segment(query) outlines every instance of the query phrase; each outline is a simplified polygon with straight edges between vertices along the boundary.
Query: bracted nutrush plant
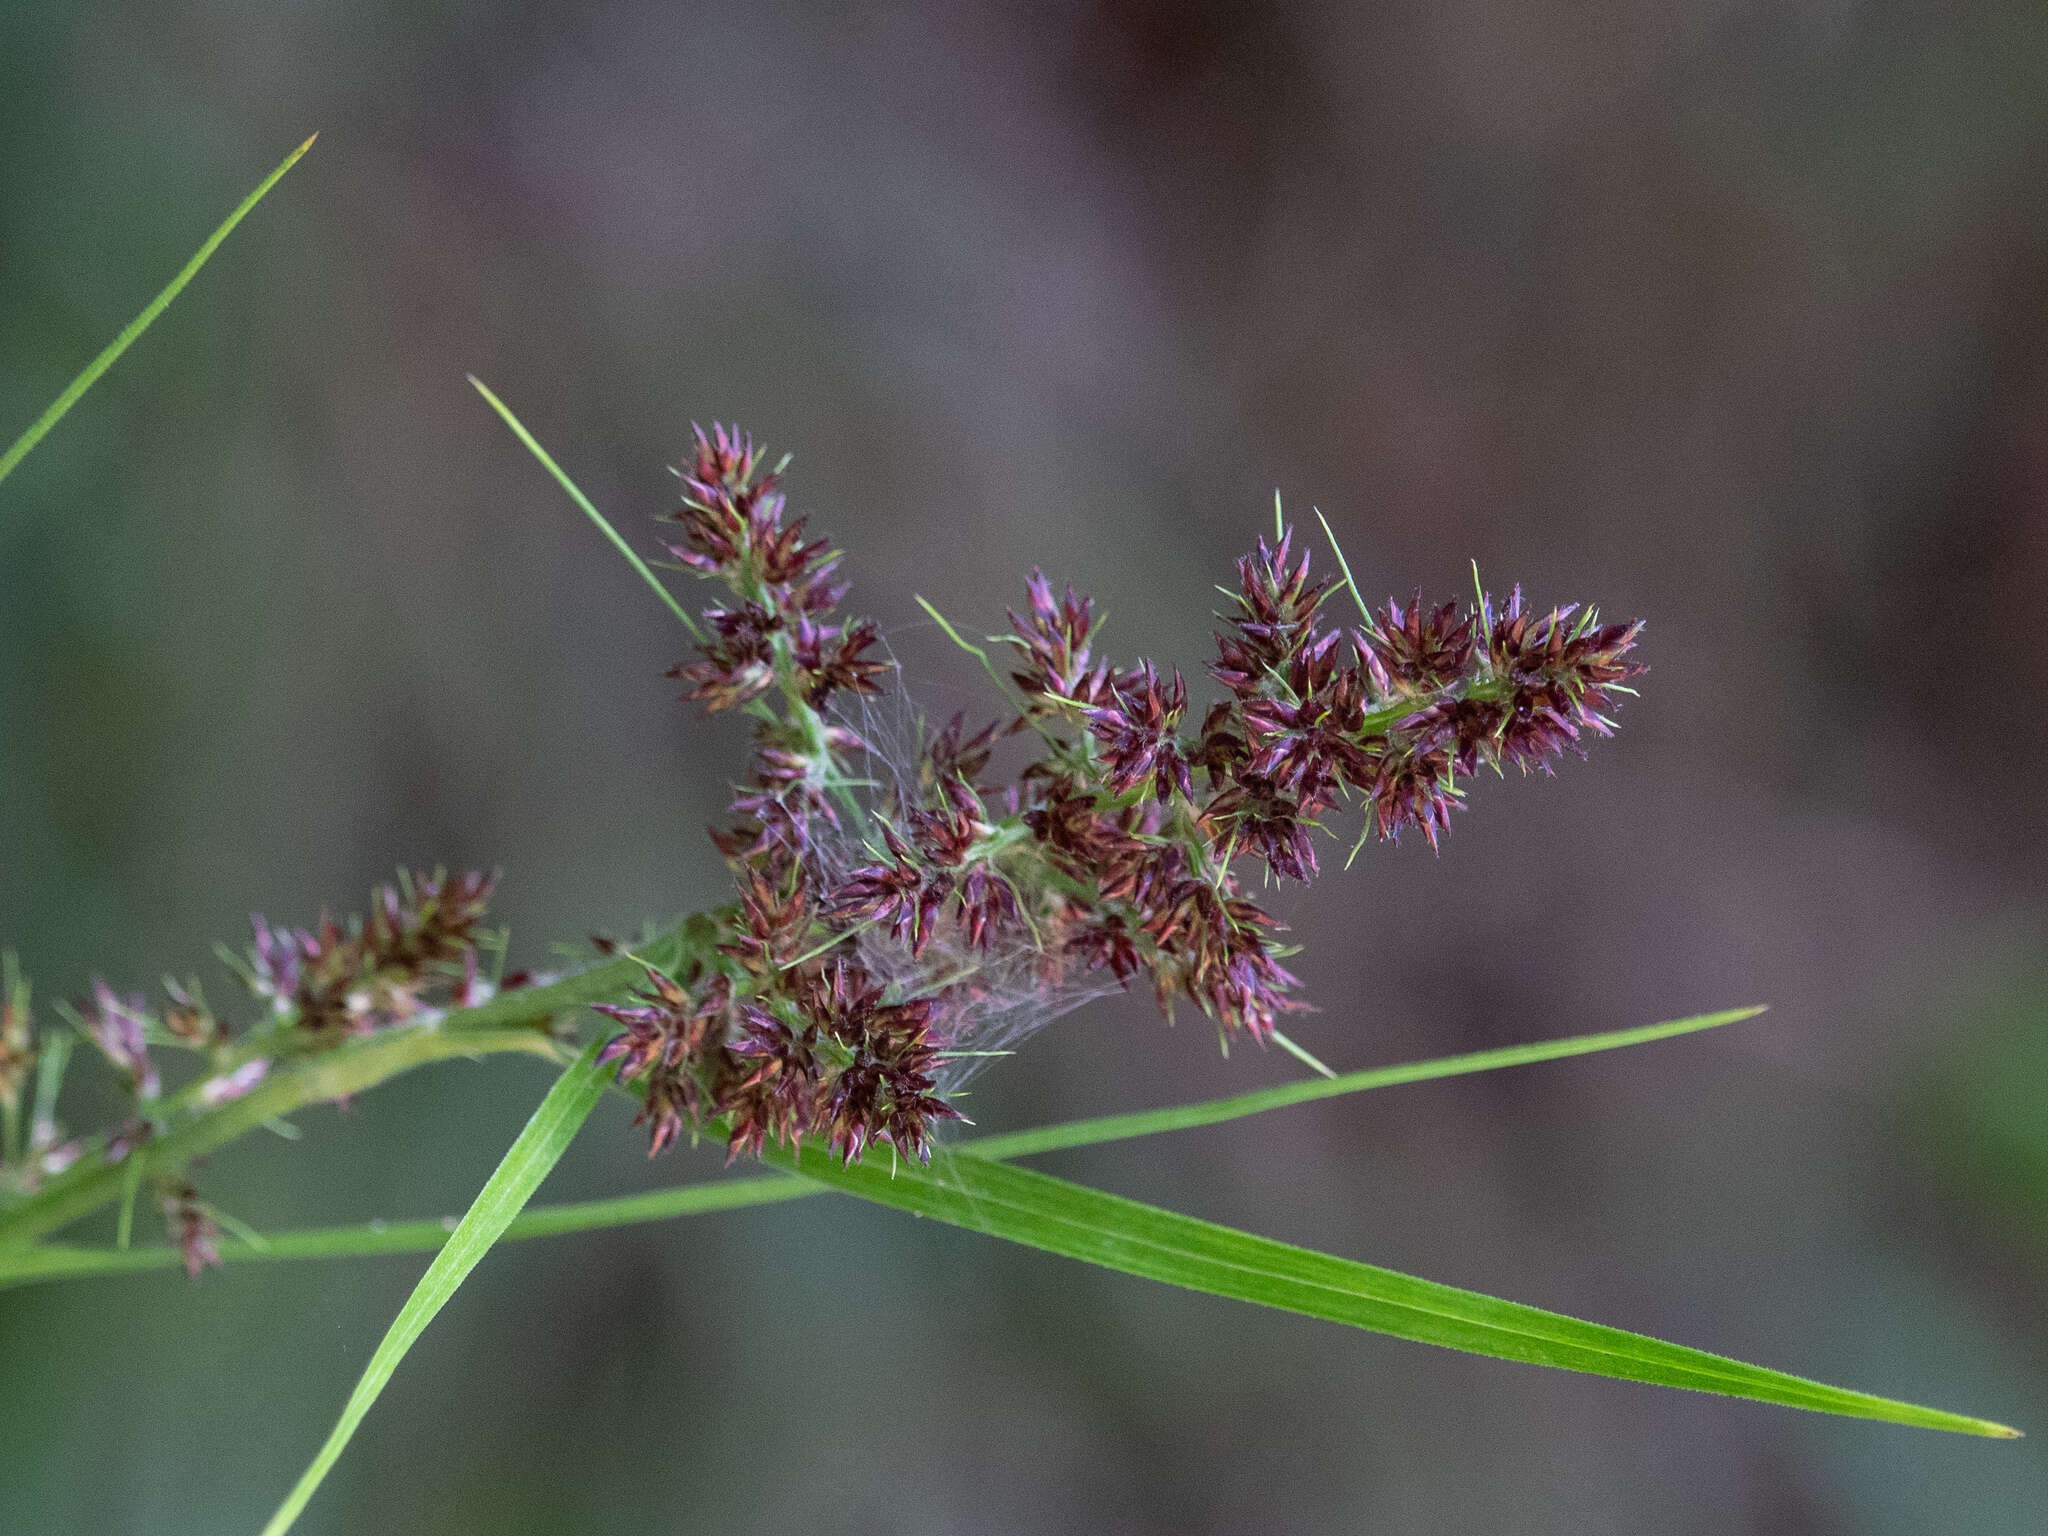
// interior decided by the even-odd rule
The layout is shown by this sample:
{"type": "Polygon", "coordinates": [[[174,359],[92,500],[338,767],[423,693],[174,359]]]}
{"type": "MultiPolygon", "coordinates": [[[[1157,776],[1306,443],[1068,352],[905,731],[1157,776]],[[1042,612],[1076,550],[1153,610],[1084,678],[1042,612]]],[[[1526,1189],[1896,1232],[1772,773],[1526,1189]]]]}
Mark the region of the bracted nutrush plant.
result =
{"type": "MultiPolygon", "coordinates": [[[[1337,1075],[1289,1041],[1279,1024],[1301,1005],[1281,929],[1254,891],[1318,874],[1317,836],[1355,813],[1354,857],[1369,839],[1417,831],[1435,847],[1479,768],[1544,771],[1600,734],[1632,675],[1640,623],[1603,624],[1592,609],[1495,602],[1365,605],[1333,541],[1338,580],[1323,579],[1283,518],[1240,560],[1201,705],[1178,667],[1101,655],[1092,602],[1034,572],[994,656],[926,606],[948,636],[983,662],[1000,693],[986,722],[924,720],[906,699],[872,621],[841,616],[840,553],[786,511],[782,476],[736,428],[696,433],[667,550],[678,568],[723,590],[695,617],[481,382],[477,389],[690,630],[697,651],[671,671],[691,701],[753,718],[753,763],[714,842],[735,873],[733,899],[561,976],[502,974],[503,940],[482,926],[494,875],[402,874],[356,918],[291,928],[258,918],[244,955],[222,954],[260,1006],[239,1032],[193,982],[168,983],[159,1006],[95,979],[40,1032],[13,956],[0,979],[0,1284],[157,1268],[417,1250],[436,1254],[319,1454],[267,1529],[291,1525],[408,1348],[493,1242],[837,1192],[1169,1283],[1475,1353],[1922,1427],[2009,1437],[2003,1425],[1831,1386],[1250,1235],[1011,1166],[1032,1153],[1232,1119],[1322,1097],[1641,1043],[1753,1017],[1751,1007],[1639,1028],[1337,1075]],[[301,1108],[361,1092],[423,1062],[513,1049],[557,1063],[562,1073],[464,1220],[257,1234],[205,1201],[192,1179],[200,1155],[301,1108]],[[1183,1003],[1212,1019],[1220,1037],[1285,1048],[1319,1075],[1230,1099],[999,1134],[963,1134],[955,1099],[969,1076],[1056,1016],[1142,979],[1167,1011],[1183,1003]],[[655,1152],[705,1133],[775,1171],[584,1205],[521,1209],[609,1086],[631,1095],[655,1152]],[[96,1135],[68,1136],[58,1117],[67,1061],[79,1040],[97,1048],[125,1089],[126,1111],[96,1135]],[[113,1247],[55,1243],[52,1235],[109,1205],[117,1211],[113,1247]],[[135,1244],[131,1216],[145,1192],[160,1206],[171,1242],[135,1244]],[[187,1052],[199,1066],[166,1088],[162,1052],[187,1052]]],[[[284,166],[0,463],[4,476],[180,288],[284,166]]]]}

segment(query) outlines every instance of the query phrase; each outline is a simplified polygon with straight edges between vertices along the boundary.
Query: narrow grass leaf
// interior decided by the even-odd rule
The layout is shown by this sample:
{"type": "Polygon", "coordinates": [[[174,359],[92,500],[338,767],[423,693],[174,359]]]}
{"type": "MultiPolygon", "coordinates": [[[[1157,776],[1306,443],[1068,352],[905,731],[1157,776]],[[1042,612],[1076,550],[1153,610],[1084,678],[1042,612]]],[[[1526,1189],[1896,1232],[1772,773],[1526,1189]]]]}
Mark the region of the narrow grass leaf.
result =
{"type": "MultiPolygon", "coordinates": [[[[1309,1101],[1415,1082],[1616,1049],[1734,1023],[1756,1016],[1763,1008],[1749,1007],[1651,1025],[1340,1074],[1332,1080],[1303,1081],[1221,1099],[1075,1121],[976,1138],[954,1145],[959,1154],[1002,1160],[1221,1123],[1309,1101]]],[[[821,1194],[822,1187],[807,1180],[777,1175],[721,1180],[615,1198],[525,1210],[506,1229],[501,1240],[521,1239],[706,1214],[821,1194]]],[[[433,1251],[446,1243],[450,1225],[433,1220],[355,1225],[271,1234],[262,1252],[227,1241],[218,1246],[224,1261],[324,1259],[433,1251]]],[[[175,1268],[182,1263],[182,1252],[172,1244],[137,1247],[124,1251],[80,1245],[43,1244],[0,1251],[0,1286],[175,1268]]]]}
{"type": "Polygon", "coordinates": [[[116,1239],[116,1250],[124,1250],[130,1247],[134,1213],[144,1169],[145,1155],[140,1147],[130,1151],[124,1160],[120,1199],[117,1218],[116,1239]]]}
{"type": "Polygon", "coordinates": [[[562,1155],[603,1094],[609,1074],[597,1061],[599,1043],[595,1040],[557,1080],[459,1224],[436,1255],[376,1351],[328,1439],[266,1527],[262,1536],[280,1536],[290,1528],[337,1460],[408,1350],[505,1230],[562,1155]]]}
{"type": "Polygon", "coordinates": [[[1069,1148],[1215,1124],[1292,1105],[1408,1083],[1531,1064],[1641,1044],[1743,1021],[1764,1012],[1763,1004],[1643,1026],[1487,1050],[1303,1080],[1211,1101],[1098,1117],[1010,1133],[990,1135],[960,1144],[957,1151],[988,1159],[1009,1159],[1069,1148]]]}
{"type": "Polygon", "coordinates": [[[83,370],[29,428],[0,455],[0,482],[4,480],[112,364],[136,341],[183,290],[233,230],[314,144],[316,133],[295,149],[219,226],[163,290],[83,370]]]}
{"type": "Polygon", "coordinates": [[[514,434],[656,593],[696,639],[706,639],[703,630],[639,555],[560,467],[517,417],[489,387],[472,374],[467,379],[514,434]]]}
{"type": "Polygon", "coordinates": [[[56,1110],[67,1065],[77,1037],[68,1031],[53,1031],[44,1036],[38,1060],[33,1115],[27,1133],[31,1143],[43,1127],[55,1130],[56,1110]]]}
{"type": "Polygon", "coordinates": [[[1168,1284],[1481,1355],[1836,1414],[1969,1434],[2012,1439],[2019,1432],[1989,1421],[1843,1389],[1641,1335],[1282,1243],[976,1156],[941,1155],[930,1169],[873,1159],[845,1168],[820,1148],[806,1146],[798,1157],[772,1148],[768,1159],[846,1194],[949,1224],[1168,1284]]]}

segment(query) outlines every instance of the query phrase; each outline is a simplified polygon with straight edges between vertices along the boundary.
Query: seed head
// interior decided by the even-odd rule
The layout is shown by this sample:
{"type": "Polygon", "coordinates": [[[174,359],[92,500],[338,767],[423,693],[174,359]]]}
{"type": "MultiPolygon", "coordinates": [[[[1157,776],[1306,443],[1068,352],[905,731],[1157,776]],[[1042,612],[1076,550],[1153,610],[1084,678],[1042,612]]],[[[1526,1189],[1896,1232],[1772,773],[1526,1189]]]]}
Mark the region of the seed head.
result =
{"type": "Polygon", "coordinates": [[[839,617],[838,552],[788,519],[781,485],[744,433],[714,427],[685,473],[678,559],[731,590],[732,602],[708,609],[701,655],[674,672],[708,709],[745,705],[756,721],[754,763],[716,840],[739,881],[713,961],[681,981],[654,976],[632,1003],[603,1009],[625,1029],[605,1054],[641,1090],[655,1150],[718,1118],[733,1156],[818,1137],[849,1162],[880,1141],[922,1159],[965,1059],[1112,987],[1148,980],[1164,1009],[1190,1002],[1231,1033],[1269,1040],[1281,1016],[1302,1008],[1278,922],[1243,890],[1244,855],[1273,877],[1306,882],[1319,874],[1315,837],[1348,802],[1361,802],[1369,827],[1388,839],[1416,828],[1436,847],[1462,794],[1454,776],[1510,762],[1547,768],[1559,749],[1610,727],[1604,712],[1629,676],[1637,626],[1601,626],[1570,608],[1532,619],[1516,592],[1504,609],[1390,602],[1347,637],[1321,615],[1332,591],[1288,530],[1244,555],[1210,674],[1224,691],[1188,730],[1189,689],[1180,671],[1145,658],[1120,669],[1099,654],[1094,603],[1034,570],[1006,638],[1024,704],[1008,727],[891,728],[874,700],[890,671],[871,621],[839,617]],[[1038,754],[1007,778],[992,771],[1001,740],[1035,742],[1038,754]]]}

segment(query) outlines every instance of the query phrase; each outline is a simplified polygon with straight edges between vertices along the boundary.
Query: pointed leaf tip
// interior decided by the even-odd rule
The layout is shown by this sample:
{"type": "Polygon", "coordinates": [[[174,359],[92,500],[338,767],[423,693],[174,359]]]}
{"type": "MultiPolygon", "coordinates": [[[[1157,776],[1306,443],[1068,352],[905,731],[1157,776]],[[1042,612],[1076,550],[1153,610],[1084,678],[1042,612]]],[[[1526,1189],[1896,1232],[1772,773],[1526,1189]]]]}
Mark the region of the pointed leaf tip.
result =
{"type": "Polygon", "coordinates": [[[4,480],[92,386],[154,322],[192,280],[234,229],[283,177],[312,144],[317,132],[285,159],[226,217],[164,288],[108,344],[13,443],[0,452],[0,482],[4,480]]]}
{"type": "Polygon", "coordinates": [[[1840,1415],[1993,1438],[2013,1438],[2011,1428],[1990,1421],[1834,1386],[1649,1337],[1267,1239],[983,1158],[951,1156],[926,1169],[908,1163],[887,1172],[861,1163],[844,1168],[812,1147],[795,1155],[771,1146],[765,1160],[855,1197],[1136,1276],[1402,1338],[1503,1359],[1840,1415]]]}

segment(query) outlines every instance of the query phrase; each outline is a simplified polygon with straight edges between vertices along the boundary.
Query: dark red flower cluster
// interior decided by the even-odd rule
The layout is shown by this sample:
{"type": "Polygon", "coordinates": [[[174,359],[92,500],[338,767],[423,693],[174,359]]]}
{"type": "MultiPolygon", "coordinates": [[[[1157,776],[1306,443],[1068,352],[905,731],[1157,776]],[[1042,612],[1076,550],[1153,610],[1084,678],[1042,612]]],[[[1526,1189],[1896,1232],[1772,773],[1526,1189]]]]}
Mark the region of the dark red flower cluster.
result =
{"type": "Polygon", "coordinates": [[[824,620],[847,590],[830,578],[841,556],[823,539],[804,539],[805,518],[784,525],[785,496],[780,488],[781,467],[763,474],[751,438],[718,426],[709,437],[697,430],[694,465],[683,474],[684,500],[674,519],[684,527],[683,541],[666,547],[688,569],[723,580],[735,594],[736,605],[704,612],[712,634],[700,645],[701,657],[670,672],[688,684],[684,697],[718,710],[749,702],[780,682],[816,709],[835,691],[875,692],[888,664],[868,655],[879,637],[869,621],[837,626],[824,620]]]}
{"type": "MultiPolygon", "coordinates": [[[[626,1029],[604,1052],[640,1089],[654,1153],[672,1144],[687,1126],[722,1120],[731,1155],[820,1135],[849,1161],[878,1138],[912,1156],[928,1156],[930,1124],[955,1114],[934,1092],[941,1044],[931,1025],[939,1004],[932,997],[904,997],[860,965],[845,942],[855,928],[880,924],[897,945],[918,954],[942,907],[1004,908],[966,856],[988,830],[975,807],[955,799],[878,828],[883,841],[857,869],[841,859],[826,878],[822,850],[853,837],[845,818],[860,810],[841,757],[867,748],[857,731],[827,714],[836,696],[874,694],[889,664],[872,656],[878,633],[867,620],[841,623],[832,616],[846,589],[831,579],[840,557],[825,539],[806,539],[803,518],[786,522],[779,468],[767,472],[750,437],[716,426],[696,434],[693,463],[683,472],[682,540],[667,547],[688,568],[725,585],[733,603],[709,609],[699,659],[671,670],[688,684],[685,696],[715,710],[748,703],[756,719],[753,773],[732,801],[733,824],[712,836],[739,873],[740,899],[722,912],[719,953],[678,980],[654,970],[632,1004],[601,1008],[626,1029]]],[[[962,740],[956,729],[949,743],[957,766],[986,760],[986,740],[962,740]]]]}
{"type": "Polygon", "coordinates": [[[873,1139],[884,1139],[910,1156],[927,1157],[929,1126],[958,1114],[935,1093],[940,1045],[931,1027],[938,1004],[932,997],[888,1001],[888,988],[851,959],[787,954],[788,916],[801,894],[776,895],[756,885],[733,918],[734,937],[719,948],[723,965],[699,965],[683,984],[648,966],[647,985],[628,1005],[597,1005],[626,1028],[603,1051],[601,1059],[618,1062],[620,1078],[639,1082],[653,1156],[675,1142],[686,1126],[723,1118],[730,1157],[759,1152],[769,1139],[795,1147],[807,1135],[820,1135],[849,1162],[873,1139]]]}
{"type": "Polygon", "coordinates": [[[943,917],[952,917],[968,948],[985,952],[1005,920],[1017,916],[1017,897],[1008,877],[986,856],[995,829],[984,819],[987,808],[969,779],[957,773],[937,778],[934,808],[911,806],[904,814],[909,836],[901,836],[886,821],[880,826],[887,856],[847,872],[832,893],[828,911],[833,918],[878,923],[915,958],[920,958],[943,917]]]}
{"type": "Polygon", "coordinates": [[[1096,654],[1094,605],[1034,572],[1009,636],[1022,703],[1003,736],[1030,731],[1043,749],[1003,787],[986,784],[999,727],[968,733],[960,715],[923,738],[912,762],[873,746],[844,702],[880,690],[872,624],[836,620],[838,552],[785,519],[780,481],[742,433],[698,433],[673,552],[688,568],[724,583],[734,600],[708,610],[700,659],[675,671],[710,709],[746,702],[757,721],[753,776],[732,802],[737,824],[713,835],[741,878],[741,898],[719,914],[719,951],[679,979],[653,972],[634,1004],[604,1009],[626,1027],[606,1052],[641,1089],[656,1151],[691,1126],[720,1121],[732,1155],[818,1136],[849,1161],[877,1141],[922,1158],[935,1122],[955,1115],[942,1094],[966,1045],[1010,1038],[1084,996],[1147,977],[1165,1009],[1184,998],[1231,1032],[1266,1040],[1296,1002],[1276,920],[1244,893],[1239,856],[1251,855],[1272,875],[1306,882],[1319,870],[1314,840],[1332,811],[1355,802],[1383,838],[1416,827],[1435,846],[1461,793],[1455,781],[1481,764],[1548,768],[1558,752],[1610,727],[1604,713],[1632,673],[1637,625],[1601,626],[1590,613],[1525,614],[1519,590],[1504,609],[1390,603],[1347,633],[1323,612],[1338,587],[1316,578],[1286,529],[1239,561],[1237,599],[1209,671],[1225,692],[1191,728],[1186,679],[1148,660],[1120,669],[1096,654]]]}
{"type": "Polygon", "coordinates": [[[1090,605],[1070,592],[1056,604],[1042,575],[1033,575],[1029,617],[1013,614],[1028,712],[1041,724],[1064,708],[1086,726],[1027,771],[1026,821],[1060,871],[1089,892],[1067,945],[1085,963],[1125,977],[1148,971],[1164,1005],[1186,995],[1226,1029],[1270,1036],[1295,981],[1277,962],[1274,919],[1240,894],[1233,858],[1249,852],[1278,876],[1307,881],[1318,869],[1311,831],[1344,799],[1362,799],[1381,837],[1418,827],[1434,847],[1459,796],[1453,777],[1482,763],[1540,767],[1587,729],[1605,732],[1611,696],[1637,668],[1627,660],[1640,625],[1605,626],[1568,608],[1534,621],[1523,612],[1519,590],[1498,619],[1484,596],[1476,612],[1391,603],[1352,634],[1348,660],[1342,631],[1322,620],[1334,584],[1315,580],[1285,531],[1239,561],[1239,591],[1211,673],[1227,691],[1190,742],[1177,734],[1186,694],[1178,676],[1164,689],[1151,661],[1119,673],[1088,662],[1090,605]],[[1187,766],[1201,768],[1207,783],[1196,793],[1187,766]]]}

